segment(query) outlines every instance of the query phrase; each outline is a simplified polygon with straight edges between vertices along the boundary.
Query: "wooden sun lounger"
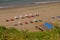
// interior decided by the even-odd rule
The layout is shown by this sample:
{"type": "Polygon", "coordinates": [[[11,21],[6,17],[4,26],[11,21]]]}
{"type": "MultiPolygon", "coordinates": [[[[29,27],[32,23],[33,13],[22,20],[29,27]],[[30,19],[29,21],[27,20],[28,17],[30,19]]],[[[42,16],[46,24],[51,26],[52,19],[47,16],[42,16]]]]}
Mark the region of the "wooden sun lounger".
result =
{"type": "Polygon", "coordinates": [[[40,30],[43,31],[47,30],[42,26],[36,26],[34,27],[40,30]]]}

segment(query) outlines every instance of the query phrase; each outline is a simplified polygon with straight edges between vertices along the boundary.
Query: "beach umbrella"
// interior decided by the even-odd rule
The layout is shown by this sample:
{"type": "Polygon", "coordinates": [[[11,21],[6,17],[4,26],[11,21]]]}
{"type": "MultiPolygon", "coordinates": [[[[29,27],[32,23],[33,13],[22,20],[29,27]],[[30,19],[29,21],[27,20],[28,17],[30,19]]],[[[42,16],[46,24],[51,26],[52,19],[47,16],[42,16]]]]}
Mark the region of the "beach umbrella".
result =
{"type": "Polygon", "coordinates": [[[26,16],[24,17],[31,18],[31,16],[29,15],[24,15],[26,16]]]}
{"type": "Polygon", "coordinates": [[[20,18],[24,19],[26,17],[20,16],[20,18]]]}
{"type": "Polygon", "coordinates": [[[8,18],[7,20],[6,18],[6,22],[9,22],[8,18]]]}
{"type": "Polygon", "coordinates": [[[29,15],[30,17],[34,17],[34,15],[30,14],[29,15]]]}
{"type": "Polygon", "coordinates": [[[25,17],[28,17],[28,15],[25,15],[25,17]]]}
{"type": "Polygon", "coordinates": [[[39,14],[35,13],[34,14],[35,16],[39,16],[39,14]]]}
{"type": "Polygon", "coordinates": [[[20,18],[16,16],[13,18],[18,19],[20,18]]]}
{"type": "Polygon", "coordinates": [[[35,16],[37,13],[34,13],[35,16]]]}
{"type": "Polygon", "coordinates": [[[49,30],[50,29],[54,26],[53,25],[47,22],[46,22],[43,24],[45,28],[46,26],[49,30]]]}

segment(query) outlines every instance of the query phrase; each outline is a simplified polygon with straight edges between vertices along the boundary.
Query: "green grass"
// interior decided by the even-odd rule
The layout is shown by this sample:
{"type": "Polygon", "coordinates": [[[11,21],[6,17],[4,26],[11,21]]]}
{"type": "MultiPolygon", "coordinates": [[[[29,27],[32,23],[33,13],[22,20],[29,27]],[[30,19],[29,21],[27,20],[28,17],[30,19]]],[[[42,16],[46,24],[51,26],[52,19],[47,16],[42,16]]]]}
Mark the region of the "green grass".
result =
{"type": "Polygon", "coordinates": [[[14,28],[8,28],[10,29],[3,27],[5,26],[0,26],[0,40],[60,40],[60,28],[57,27],[57,26],[52,29],[48,31],[40,32],[33,32],[23,31],[19,31],[14,28]]]}

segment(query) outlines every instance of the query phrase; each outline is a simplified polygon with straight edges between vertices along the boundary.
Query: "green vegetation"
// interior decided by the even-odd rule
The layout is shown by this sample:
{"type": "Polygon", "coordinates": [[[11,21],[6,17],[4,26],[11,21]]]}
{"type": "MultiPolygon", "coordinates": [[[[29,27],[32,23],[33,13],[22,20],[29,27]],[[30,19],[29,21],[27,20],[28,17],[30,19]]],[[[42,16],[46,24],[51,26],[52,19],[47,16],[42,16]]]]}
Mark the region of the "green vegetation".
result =
{"type": "Polygon", "coordinates": [[[55,27],[52,29],[48,31],[40,32],[42,31],[38,32],[33,32],[23,31],[19,31],[14,28],[8,28],[10,29],[3,27],[5,26],[0,26],[0,40],[60,40],[60,28],[56,27],[55,27]]]}

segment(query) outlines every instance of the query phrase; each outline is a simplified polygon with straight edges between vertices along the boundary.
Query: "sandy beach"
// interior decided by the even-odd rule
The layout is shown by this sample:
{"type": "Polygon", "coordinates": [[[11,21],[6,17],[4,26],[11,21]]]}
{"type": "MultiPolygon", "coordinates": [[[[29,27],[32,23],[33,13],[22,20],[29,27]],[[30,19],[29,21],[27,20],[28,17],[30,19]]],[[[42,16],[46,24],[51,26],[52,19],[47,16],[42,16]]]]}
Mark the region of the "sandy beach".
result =
{"type": "Polygon", "coordinates": [[[56,3],[52,4],[45,5],[37,6],[29,7],[21,8],[17,8],[5,9],[0,9],[0,25],[6,26],[7,28],[12,27],[14,27],[19,30],[26,30],[26,29],[30,31],[40,31],[38,30],[33,26],[37,25],[33,23],[32,25],[31,23],[22,25],[14,26],[14,24],[20,21],[25,22],[23,21],[27,21],[30,20],[28,21],[35,19],[41,19],[45,21],[46,20],[51,20],[51,17],[54,16],[60,16],[60,3],[56,3]],[[22,19],[16,20],[12,22],[7,22],[4,20],[8,19],[13,18],[16,16],[21,16],[22,15],[23,16],[27,14],[35,14],[33,13],[38,13],[40,16],[39,17],[29,18],[22,19]]]}

